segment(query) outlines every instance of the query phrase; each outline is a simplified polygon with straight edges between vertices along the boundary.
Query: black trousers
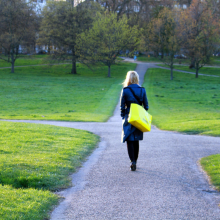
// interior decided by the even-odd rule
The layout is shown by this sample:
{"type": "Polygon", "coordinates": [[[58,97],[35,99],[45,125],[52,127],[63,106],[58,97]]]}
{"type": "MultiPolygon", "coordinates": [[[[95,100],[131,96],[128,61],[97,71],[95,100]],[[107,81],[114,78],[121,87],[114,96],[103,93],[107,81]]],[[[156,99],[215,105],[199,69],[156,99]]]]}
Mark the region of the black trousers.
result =
{"type": "Polygon", "coordinates": [[[132,163],[133,162],[137,162],[139,151],[139,141],[127,141],[127,148],[129,157],[132,163]]]}

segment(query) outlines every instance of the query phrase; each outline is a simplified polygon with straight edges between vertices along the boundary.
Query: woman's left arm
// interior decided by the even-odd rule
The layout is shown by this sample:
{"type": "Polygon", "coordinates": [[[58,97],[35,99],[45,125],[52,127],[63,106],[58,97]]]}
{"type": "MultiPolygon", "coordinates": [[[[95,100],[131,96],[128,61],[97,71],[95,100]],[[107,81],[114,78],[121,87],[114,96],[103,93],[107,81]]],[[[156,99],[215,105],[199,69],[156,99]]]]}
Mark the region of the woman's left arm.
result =
{"type": "Polygon", "coordinates": [[[146,111],[147,110],[149,109],[147,97],[145,88],[144,87],[143,101],[143,105],[146,111]]]}
{"type": "Polygon", "coordinates": [[[122,89],[120,101],[120,106],[121,116],[123,120],[125,116],[125,105],[126,107],[124,93],[124,89],[122,89]]]}

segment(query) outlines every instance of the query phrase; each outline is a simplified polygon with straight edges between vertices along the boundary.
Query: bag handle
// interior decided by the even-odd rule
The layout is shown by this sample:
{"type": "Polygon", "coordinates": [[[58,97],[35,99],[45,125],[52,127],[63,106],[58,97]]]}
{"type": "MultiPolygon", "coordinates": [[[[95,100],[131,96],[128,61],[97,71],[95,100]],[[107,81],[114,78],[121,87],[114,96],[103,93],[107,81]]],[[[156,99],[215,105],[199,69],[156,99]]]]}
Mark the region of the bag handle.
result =
{"type": "MultiPolygon", "coordinates": [[[[129,87],[126,88],[129,88],[135,98],[139,105],[141,105],[142,107],[142,102],[140,101],[138,95],[137,97],[133,90],[129,87]],[[140,103],[141,103],[141,104],[140,104],[140,103]]],[[[141,89],[141,93],[142,95],[142,91],[141,89]]],[[[142,87],[141,86],[141,88],[142,88],[142,87]]]]}

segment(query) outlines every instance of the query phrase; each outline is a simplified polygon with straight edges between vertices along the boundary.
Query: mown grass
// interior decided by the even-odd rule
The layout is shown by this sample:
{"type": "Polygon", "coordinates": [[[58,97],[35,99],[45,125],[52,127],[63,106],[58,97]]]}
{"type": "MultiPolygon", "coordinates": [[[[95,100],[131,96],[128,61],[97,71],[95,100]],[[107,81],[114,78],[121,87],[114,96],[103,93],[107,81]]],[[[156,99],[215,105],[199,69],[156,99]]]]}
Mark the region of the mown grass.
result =
{"type": "Polygon", "coordinates": [[[174,80],[170,81],[170,70],[157,69],[155,68],[148,70],[145,76],[145,81],[144,86],[146,87],[150,106],[150,112],[153,116],[153,123],[161,129],[168,130],[173,130],[190,134],[200,134],[216,136],[220,136],[220,86],[219,88],[220,79],[212,77],[200,76],[197,80],[193,75],[179,72],[174,72],[174,80]]]}
{"type": "MultiPolygon", "coordinates": [[[[47,63],[45,61],[45,60],[47,57],[47,55],[43,55],[27,56],[28,55],[24,56],[24,54],[22,57],[18,58],[15,62],[15,66],[19,66],[34,65],[38,65],[47,63]]],[[[11,67],[11,63],[7,62],[3,60],[0,60],[0,68],[3,67],[11,67]]],[[[48,61],[47,61],[48,63],[50,62],[48,61]]]]}
{"type": "MultiPolygon", "coordinates": [[[[202,74],[213,75],[220,76],[220,68],[212,67],[202,67],[199,71],[199,75],[200,73],[202,74]]],[[[195,69],[190,69],[189,66],[174,65],[174,69],[181,70],[194,73],[196,72],[195,69]]],[[[169,66],[163,64],[159,64],[158,66],[167,67],[169,66]]]]}
{"type": "Polygon", "coordinates": [[[59,198],[48,190],[52,191],[70,186],[71,182],[69,176],[76,168],[80,166],[81,161],[94,149],[99,139],[97,136],[85,131],[75,129],[44,125],[22,123],[0,122],[0,197],[0,219],[43,219],[47,216],[53,205],[57,203],[59,198]]]}
{"type": "Polygon", "coordinates": [[[0,103],[0,119],[30,119],[53,120],[80,121],[98,121],[96,122],[106,121],[112,114],[117,103],[122,86],[121,84],[128,70],[135,69],[136,64],[120,63],[112,66],[112,78],[107,78],[107,67],[101,65],[94,67],[94,71],[84,66],[77,64],[78,75],[74,75],[70,74],[71,65],[44,66],[34,67],[17,68],[15,73],[13,75],[8,69],[0,70],[0,94],[2,99],[0,103]]]}
{"type": "MultiPolygon", "coordinates": [[[[20,55],[20,56],[15,62],[15,67],[18,66],[38,65],[52,64],[61,63],[71,63],[71,57],[66,57],[66,60],[52,60],[50,59],[50,55],[20,55]]],[[[11,63],[5,61],[0,59],[0,68],[9,67],[11,67],[11,63]]],[[[120,58],[117,58],[117,61],[121,61],[124,59],[120,58]]]]}
{"type": "Polygon", "coordinates": [[[211,183],[215,186],[218,191],[220,191],[220,154],[215,154],[217,155],[213,155],[206,157],[205,157],[200,160],[200,164],[201,164],[203,168],[207,173],[210,178],[211,183]]]}
{"type": "Polygon", "coordinates": [[[49,212],[53,206],[57,204],[59,199],[56,195],[48,191],[39,190],[33,189],[16,189],[10,186],[6,185],[0,185],[0,219],[5,220],[38,220],[49,219],[49,212]]]}

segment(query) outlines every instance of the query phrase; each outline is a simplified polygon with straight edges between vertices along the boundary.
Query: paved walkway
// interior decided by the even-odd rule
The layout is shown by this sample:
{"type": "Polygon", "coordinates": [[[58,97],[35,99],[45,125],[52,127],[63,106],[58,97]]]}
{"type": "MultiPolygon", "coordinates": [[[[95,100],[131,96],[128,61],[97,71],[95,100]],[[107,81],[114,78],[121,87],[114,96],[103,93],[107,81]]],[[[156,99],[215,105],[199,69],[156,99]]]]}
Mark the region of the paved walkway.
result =
{"type": "MultiPolygon", "coordinates": [[[[133,172],[129,171],[129,159],[127,153],[125,144],[120,143],[121,133],[121,120],[119,114],[119,104],[113,115],[107,123],[101,123],[41,121],[26,121],[24,122],[47,124],[81,129],[90,131],[102,137],[98,147],[83,165],[78,172],[72,175],[72,179],[73,187],[63,191],[59,194],[65,198],[55,210],[51,213],[51,220],[71,220],[75,219],[86,220],[138,219],[157,220],[171,219],[214,220],[220,219],[220,209],[217,207],[220,202],[220,194],[210,187],[204,175],[201,171],[198,165],[198,160],[203,157],[213,154],[219,153],[220,147],[220,138],[195,135],[186,135],[174,132],[162,131],[153,127],[152,131],[144,134],[144,141],[140,142],[140,153],[137,165],[137,171],[133,172]]],[[[144,72],[145,73],[149,65],[145,64],[138,64],[137,70],[143,83],[144,72]]]]}

